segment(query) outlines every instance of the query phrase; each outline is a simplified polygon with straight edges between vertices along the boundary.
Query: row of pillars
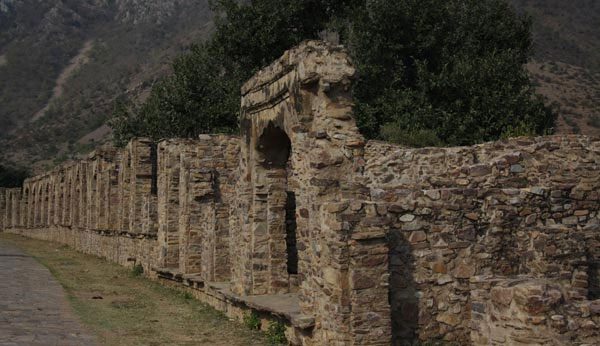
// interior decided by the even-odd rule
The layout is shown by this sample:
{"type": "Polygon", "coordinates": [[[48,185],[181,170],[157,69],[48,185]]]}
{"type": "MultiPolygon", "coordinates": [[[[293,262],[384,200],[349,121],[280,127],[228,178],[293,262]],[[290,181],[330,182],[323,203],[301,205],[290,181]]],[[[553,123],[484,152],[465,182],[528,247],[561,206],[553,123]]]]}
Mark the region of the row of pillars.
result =
{"type": "Polygon", "coordinates": [[[3,228],[44,228],[53,226],[70,227],[93,230],[153,234],[157,232],[156,193],[151,190],[156,180],[156,170],[155,147],[149,140],[139,139],[131,142],[125,150],[106,148],[98,150],[87,159],[62,166],[47,174],[26,180],[22,188],[0,190],[1,208],[0,221],[3,228]]]}
{"type": "Polygon", "coordinates": [[[224,136],[207,136],[196,140],[169,140],[160,143],[158,147],[158,164],[160,173],[158,179],[159,198],[158,223],[159,227],[158,238],[159,252],[158,265],[163,269],[189,275],[199,275],[204,281],[217,282],[227,282],[231,277],[230,254],[230,215],[231,201],[235,196],[232,177],[237,166],[239,144],[236,138],[224,136]]]}

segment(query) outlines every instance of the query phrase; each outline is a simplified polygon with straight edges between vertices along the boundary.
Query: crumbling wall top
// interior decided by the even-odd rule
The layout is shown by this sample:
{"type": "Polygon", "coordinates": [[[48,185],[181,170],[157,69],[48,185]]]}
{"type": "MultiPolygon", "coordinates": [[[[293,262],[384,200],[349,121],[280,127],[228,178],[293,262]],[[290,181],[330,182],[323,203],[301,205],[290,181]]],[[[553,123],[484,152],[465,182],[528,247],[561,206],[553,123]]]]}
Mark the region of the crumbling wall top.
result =
{"type": "Polygon", "coordinates": [[[242,95],[244,96],[251,92],[256,91],[273,82],[292,70],[297,67],[298,69],[298,79],[301,81],[311,81],[317,77],[324,78],[328,81],[334,83],[350,77],[354,77],[356,71],[349,62],[349,56],[343,46],[335,45],[321,41],[313,40],[308,40],[285,52],[282,57],[258,72],[241,87],[242,95]]]}

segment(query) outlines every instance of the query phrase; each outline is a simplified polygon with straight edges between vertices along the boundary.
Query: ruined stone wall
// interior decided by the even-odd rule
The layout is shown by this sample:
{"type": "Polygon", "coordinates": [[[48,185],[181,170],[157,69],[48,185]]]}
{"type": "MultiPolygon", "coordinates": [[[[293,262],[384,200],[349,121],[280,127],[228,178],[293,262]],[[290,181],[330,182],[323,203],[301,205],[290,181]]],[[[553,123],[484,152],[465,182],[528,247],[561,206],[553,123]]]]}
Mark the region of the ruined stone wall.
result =
{"type": "Polygon", "coordinates": [[[0,231],[2,231],[8,228],[9,227],[6,215],[7,213],[7,203],[8,205],[7,189],[5,188],[0,188],[0,231]]]}
{"type": "Polygon", "coordinates": [[[230,257],[230,242],[229,221],[231,205],[236,195],[234,188],[235,177],[238,161],[239,139],[231,136],[215,136],[203,135],[197,140],[169,140],[159,143],[158,147],[159,231],[159,267],[163,270],[170,270],[185,275],[196,275],[208,282],[228,282],[231,276],[230,257]]]}
{"type": "Polygon", "coordinates": [[[409,149],[386,143],[363,140],[353,120],[351,90],[355,72],[344,49],[320,42],[306,41],[248,80],[241,90],[241,136],[203,135],[196,139],[168,139],[156,144],[147,139],[135,139],[123,149],[101,148],[82,161],[67,163],[45,174],[26,180],[22,189],[0,189],[0,229],[40,239],[59,242],[124,265],[142,265],[148,276],[182,287],[231,317],[241,318],[252,311],[262,319],[284,321],[289,342],[300,345],[412,345],[420,342],[489,345],[598,343],[600,279],[600,139],[581,136],[554,136],[512,139],[468,147],[409,149]]]}
{"type": "Polygon", "coordinates": [[[233,220],[231,229],[234,234],[232,247],[240,250],[233,263],[233,291],[241,295],[278,295],[298,291],[301,314],[314,320],[315,328],[308,334],[297,335],[297,342],[323,344],[387,344],[391,332],[387,299],[380,299],[387,289],[387,258],[368,267],[370,254],[388,253],[381,225],[364,223],[377,212],[375,204],[364,208],[367,196],[362,180],[364,141],[355,124],[352,111],[351,84],[355,73],[345,50],[316,42],[305,42],[249,80],[242,89],[242,137],[240,155],[240,178],[237,184],[238,197],[235,213],[240,219],[233,220]],[[286,262],[295,257],[290,254],[287,225],[293,223],[296,227],[297,273],[290,273],[286,262]],[[288,196],[294,196],[296,220],[286,220],[288,196]],[[352,207],[331,206],[346,201],[353,201],[352,207]]]}
{"type": "Polygon", "coordinates": [[[399,340],[429,340],[441,338],[447,341],[469,343],[471,310],[470,292],[473,288],[471,280],[478,276],[510,277],[524,275],[533,278],[545,278],[564,288],[565,296],[573,300],[585,300],[596,295],[588,289],[597,285],[597,268],[593,265],[597,260],[599,246],[598,219],[600,204],[597,193],[575,196],[564,190],[513,189],[446,189],[407,192],[399,201],[388,206],[388,215],[394,223],[390,231],[390,289],[395,337],[399,340]]]}
{"type": "Polygon", "coordinates": [[[410,149],[391,144],[371,140],[367,145],[365,151],[367,184],[371,189],[375,199],[385,199],[385,196],[376,194],[382,191],[390,193],[397,189],[481,188],[523,188],[537,186],[562,186],[586,190],[599,185],[600,177],[597,173],[600,142],[597,138],[572,135],[570,136],[551,136],[531,138],[519,138],[481,144],[469,147],[410,149]]]}
{"type": "MultiPolygon", "coordinates": [[[[100,256],[124,265],[141,264],[148,269],[156,262],[154,254],[156,246],[153,239],[157,236],[151,232],[157,221],[155,216],[150,212],[137,212],[145,204],[152,204],[152,197],[149,187],[152,180],[151,161],[146,154],[150,149],[149,140],[134,140],[127,149],[123,150],[107,147],[101,148],[90,154],[87,159],[62,165],[46,174],[27,179],[22,189],[6,189],[3,221],[5,228],[18,233],[39,239],[55,241],[70,245],[83,252],[100,256]],[[128,210],[127,215],[138,215],[139,226],[133,229],[146,229],[151,231],[139,235],[130,231],[129,224],[121,219],[124,209],[128,210]],[[144,189],[148,192],[148,197],[142,193],[126,195],[130,198],[122,198],[122,190],[144,189]],[[137,158],[138,175],[133,175],[130,167],[137,158]],[[128,165],[123,165],[123,158],[133,155],[136,159],[128,161],[128,165]],[[125,185],[118,176],[128,175],[125,185]],[[136,188],[130,187],[135,182],[136,188]]],[[[155,206],[145,208],[151,211],[155,206]]]]}
{"type": "Polygon", "coordinates": [[[475,289],[471,279],[484,275],[500,278],[523,276],[533,279],[545,279],[563,288],[564,297],[571,301],[598,299],[598,265],[600,210],[600,140],[578,136],[556,136],[535,138],[523,138],[484,144],[471,147],[407,149],[385,143],[369,142],[366,151],[366,175],[373,200],[389,202],[389,217],[394,221],[390,231],[390,291],[394,337],[398,344],[411,340],[441,339],[452,342],[469,343],[471,339],[471,291],[475,289]]]}
{"type": "Polygon", "coordinates": [[[551,280],[522,277],[509,278],[495,277],[478,277],[472,280],[471,303],[472,308],[471,339],[474,345],[533,345],[537,346],[548,345],[596,345],[600,337],[600,301],[580,300],[572,300],[562,287],[551,280]]]}

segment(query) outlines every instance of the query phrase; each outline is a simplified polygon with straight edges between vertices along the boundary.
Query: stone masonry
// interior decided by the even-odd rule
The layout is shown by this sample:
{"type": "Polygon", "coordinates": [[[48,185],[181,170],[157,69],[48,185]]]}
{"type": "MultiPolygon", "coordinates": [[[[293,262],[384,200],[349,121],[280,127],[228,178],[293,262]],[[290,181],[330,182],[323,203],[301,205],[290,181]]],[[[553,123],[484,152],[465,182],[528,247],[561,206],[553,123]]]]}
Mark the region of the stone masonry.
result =
{"type": "Polygon", "coordinates": [[[356,73],[344,48],[307,40],[255,75],[241,89],[240,136],[203,135],[196,139],[169,139],[156,143],[141,137],[122,149],[102,147],[84,160],[67,163],[43,175],[27,179],[22,188],[0,190],[0,230],[67,244],[85,253],[96,255],[126,266],[141,265],[149,277],[187,290],[199,299],[238,319],[254,311],[267,327],[270,320],[285,323],[287,340],[296,345],[413,345],[418,343],[476,345],[592,345],[600,342],[600,139],[581,136],[555,136],[513,139],[467,147],[410,149],[377,141],[365,141],[354,124],[351,90],[356,73]]]}

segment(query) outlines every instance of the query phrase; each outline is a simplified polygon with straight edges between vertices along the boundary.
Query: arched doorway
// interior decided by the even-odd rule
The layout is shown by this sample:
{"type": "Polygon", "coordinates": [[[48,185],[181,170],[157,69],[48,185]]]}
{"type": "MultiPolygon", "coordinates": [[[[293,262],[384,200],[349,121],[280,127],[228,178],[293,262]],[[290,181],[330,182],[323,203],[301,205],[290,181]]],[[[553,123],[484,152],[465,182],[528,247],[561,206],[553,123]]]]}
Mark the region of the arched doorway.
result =
{"type": "Polygon", "coordinates": [[[270,122],[259,137],[256,146],[258,163],[257,174],[260,180],[264,181],[264,197],[266,197],[262,203],[255,204],[255,208],[264,209],[262,213],[266,224],[267,236],[265,240],[268,245],[266,273],[268,293],[283,293],[297,290],[298,284],[298,261],[296,211],[296,195],[289,183],[293,170],[290,158],[292,150],[290,139],[284,130],[270,122]]]}

